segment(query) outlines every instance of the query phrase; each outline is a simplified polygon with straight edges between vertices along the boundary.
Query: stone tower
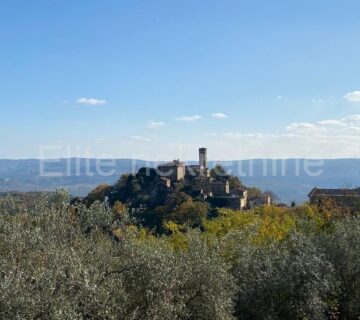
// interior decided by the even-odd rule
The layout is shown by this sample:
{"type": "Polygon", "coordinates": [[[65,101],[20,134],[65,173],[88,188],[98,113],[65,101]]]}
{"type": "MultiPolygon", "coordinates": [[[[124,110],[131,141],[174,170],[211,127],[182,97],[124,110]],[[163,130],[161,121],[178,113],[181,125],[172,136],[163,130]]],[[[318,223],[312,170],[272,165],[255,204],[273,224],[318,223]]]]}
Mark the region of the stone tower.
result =
{"type": "Polygon", "coordinates": [[[207,169],[208,164],[207,161],[207,148],[200,148],[199,151],[199,162],[200,168],[207,169]]]}

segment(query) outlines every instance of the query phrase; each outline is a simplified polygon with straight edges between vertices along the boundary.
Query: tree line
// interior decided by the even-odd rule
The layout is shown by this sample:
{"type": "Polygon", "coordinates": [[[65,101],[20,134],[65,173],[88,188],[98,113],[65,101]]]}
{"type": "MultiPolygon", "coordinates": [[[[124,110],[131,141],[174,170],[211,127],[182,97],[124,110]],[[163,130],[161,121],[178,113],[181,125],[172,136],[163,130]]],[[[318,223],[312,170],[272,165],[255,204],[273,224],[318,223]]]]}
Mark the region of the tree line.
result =
{"type": "MultiPolygon", "coordinates": [[[[71,205],[69,196],[64,190],[40,196],[35,201],[23,203],[12,197],[0,199],[0,319],[220,319],[359,319],[360,312],[360,217],[356,215],[344,215],[341,211],[307,205],[295,208],[261,207],[248,213],[221,209],[215,217],[196,216],[197,207],[188,204],[187,209],[202,221],[198,226],[173,220],[171,215],[162,221],[164,233],[160,235],[152,230],[139,225],[125,204],[119,202],[110,208],[96,201],[89,206],[83,204],[71,205]]],[[[183,208],[174,206],[180,216],[183,208]]]]}

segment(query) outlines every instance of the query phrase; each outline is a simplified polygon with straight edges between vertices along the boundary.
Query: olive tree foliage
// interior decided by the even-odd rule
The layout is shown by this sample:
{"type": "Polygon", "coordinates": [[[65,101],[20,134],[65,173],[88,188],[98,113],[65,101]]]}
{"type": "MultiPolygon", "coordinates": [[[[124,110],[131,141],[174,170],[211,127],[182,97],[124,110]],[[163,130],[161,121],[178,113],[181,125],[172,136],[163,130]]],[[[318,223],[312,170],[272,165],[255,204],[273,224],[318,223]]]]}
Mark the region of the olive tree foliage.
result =
{"type": "Polygon", "coordinates": [[[56,192],[48,194],[46,198],[47,198],[48,205],[51,207],[58,207],[63,208],[69,204],[70,202],[70,196],[69,192],[65,189],[60,189],[62,188],[58,189],[57,188],[56,192]]]}
{"type": "Polygon", "coordinates": [[[178,319],[231,319],[233,311],[234,282],[215,245],[210,248],[201,241],[199,232],[191,232],[187,234],[188,249],[183,251],[173,251],[166,239],[139,240],[123,223],[115,223],[116,218],[113,212],[100,203],[95,203],[89,208],[79,206],[73,210],[65,205],[64,199],[59,194],[54,202],[45,197],[30,211],[16,215],[0,214],[0,319],[178,319]],[[117,241],[110,236],[113,226],[122,225],[124,237],[117,241]]]}
{"type": "Polygon", "coordinates": [[[20,205],[17,202],[15,198],[15,197],[8,195],[5,196],[0,198],[0,214],[15,214],[20,213],[22,209],[20,205]]]}
{"type": "Polygon", "coordinates": [[[322,234],[318,243],[324,250],[328,260],[332,263],[336,271],[336,281],[338,285],[337,304],[337,310],[342,319],[360,319],[360,217],[347,217],[338,221],[334,225],[331,233],[322,234]]]}
{"type": "Polygon", "coordinates": [[[13,318],[17,319],[29,318],[33,319],[60,318],[80,318],[88,313],[101,302],[92,301],[92,296],[96,295],[100,301],[105,288],[98,288],[93,280],[101,277],[103,273],[96,273],[100,268],[99,264],[106,263],[105,259],[108,246],[93,245],[92,241],[106,244],[106,240],[101,233],[94,233],[90,240],[82,234],[80,225],[76,223],[62,205],[61,195],[53,202],[46,197],[39,201],[34,211],[14,216],[0,215],[0,271],[0,318],[8,319],[13,318]]]}
{"type": "Polygon", "coordinates": [[[233,264],[233,273],[239,288],[236,299],[236,316],[240,319],[328,319],[328,311],[327,299],[334,291],[334,272],[333,267],[310,239],[302,235],[294,233],[285,240],[260,246],[255,245],[240,234],[228,235],[236,245],[232,254],[233,264]]]}
{"type": "Polygon", "coordinates": [[[189,244],[188,250],[179,252],[169,251],[168,247],[160,241],[155,247],[142,245],[136,246],[137,250],[132,251],[138,260],[137,267],[127,270],[125,284],[126,290],[132,294],[129,301],[131,314],[135,314],[137,319],[232,319],[233,305],[233,298],[235,287],[233,279],[228,271],[228,267],[223,263],[218,251],[209,250],[200,239],[198,232],[190,232],[187,236],[189,244]]]}
{"type": "Polygon", "coordinates": [[[0,319],[205,319],[360,319],[360,217],[331,217],[324,224],[308,215],[293,216],[297,211],[281,212],[271,220],[268,214],[249,216],[228,216],[232,219],[218,218],[208,221],[205,230],[187,229],[176,224],[170,235],[156,236],[149,231],[136,227],[124,204],[119,203],[111,209],[96,201],[89,208],[84,205],[70,206],[68,194],[63,190],[59,190],[54,194],[42,195],[34,204],[26,208],[8,198],[0,208],[0,319]],[[281,228],[280,219],[287,228],[281,228]],[[275,236],[280,232],[284,233],[282,237],[275,236]],[[295,222],[287,223],[291,217],[295,222]]]}

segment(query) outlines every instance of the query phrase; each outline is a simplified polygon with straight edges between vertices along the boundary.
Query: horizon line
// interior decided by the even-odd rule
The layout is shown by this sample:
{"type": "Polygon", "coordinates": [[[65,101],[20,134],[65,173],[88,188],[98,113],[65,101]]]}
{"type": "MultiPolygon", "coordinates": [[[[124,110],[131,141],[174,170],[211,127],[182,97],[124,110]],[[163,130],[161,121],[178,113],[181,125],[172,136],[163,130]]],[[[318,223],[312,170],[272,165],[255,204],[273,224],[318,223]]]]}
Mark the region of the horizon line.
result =
{"type": "MultiPolygon", "coordinates": [[[[175,160],[179,160],[177,159],[153,160],[147,160],[139,158],[130,158],[126,157],[112,158],[85,157],[56,157],[54,158],[0,158],[0,161],[52,161],[71,160],[75,159],[82,160],[128,160],[132,161],[153,162],[163,162],[175,160]]],[[[323,161],[330,160],[360,160],[360,157],[346,157],[326,158],[328,157],[322,158],[321,157],[315,158],[297,157],[275,158],[266,157],[262,158],[255,158],[233,159],[209,159],[208,162],[220,162],[243,161],[266,160],[274,160],[278,161],[291,160],[325,160],[323,161]]],[[[188,160],[178,159],[184,162],[198,162],[199,160],[192,159],[188,160]]]]}

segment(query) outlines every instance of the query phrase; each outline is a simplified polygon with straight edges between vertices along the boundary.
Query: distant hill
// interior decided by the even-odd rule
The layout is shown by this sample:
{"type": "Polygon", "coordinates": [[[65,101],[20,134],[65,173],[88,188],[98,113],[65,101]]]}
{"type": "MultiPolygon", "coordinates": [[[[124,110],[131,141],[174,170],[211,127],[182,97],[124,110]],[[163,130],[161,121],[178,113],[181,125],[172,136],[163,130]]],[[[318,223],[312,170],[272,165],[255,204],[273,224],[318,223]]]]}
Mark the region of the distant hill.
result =
{"type": "MultiPolygon", "coordinates": [[[[307,195],[314,186],[326,188],[353,187],[360,185],[360,159],[345,159],[323,160],[323,166],[316,167],[311,160],[298,159],[280,160],[257,159],[255,160],[233,161],[220,162],[233,174],[239,176],[246,185],[258,187],[265,191],[271,190],[279,196],[282,202],[288,203],[295,200],[299,203],[307,200],[307,195]],[[322,169],[322,174],[315,176],[309,175],[306,171],[307,164],[311,173],[322,169]]],[[[155,166],[154,162],[126,159],[116,159],[111,164],[108,160],[86,159],[62,159],[51,162],[45,160],[43,169],[45,173],[53,172],[58,176],[45,177],[40,175],[42,163],[38,160],[0,160],[0,191],[51,191],[59,187],[65,187],[74,195],[81,196],[85,195],[96,186],[102,183],[114,184],[122,174],[135,171],[144,166],[155,166]],[[101,169],[105,174],[101,175],[101,169]]],[[[214,166],[215,162],[210,162],[209,166],[214,166]]]]}

